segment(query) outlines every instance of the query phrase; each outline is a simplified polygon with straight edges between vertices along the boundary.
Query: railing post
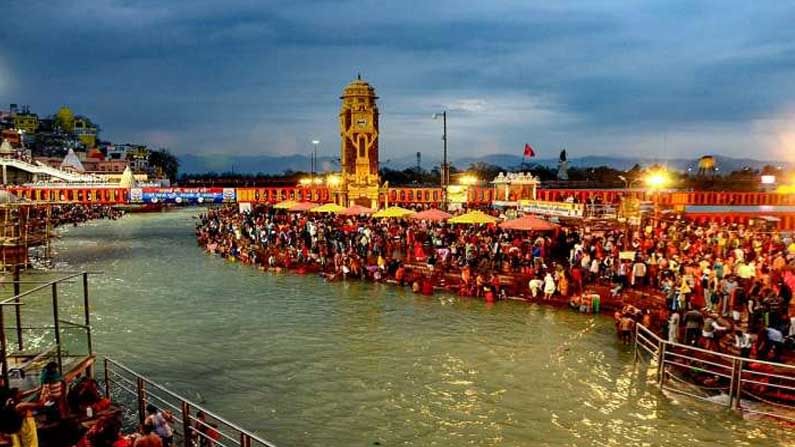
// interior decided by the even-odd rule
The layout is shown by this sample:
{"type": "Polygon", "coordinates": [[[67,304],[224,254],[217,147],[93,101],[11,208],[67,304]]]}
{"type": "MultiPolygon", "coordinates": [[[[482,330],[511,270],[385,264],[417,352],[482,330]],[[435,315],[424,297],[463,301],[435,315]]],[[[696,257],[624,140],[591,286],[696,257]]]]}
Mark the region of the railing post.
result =
{"type": "Polygon", "coordinates": [[[250,447],[250,439],[246,433],[242,432],[240,434],[240,447],[250,447]]]}
{"type": "Polygon", "coordinates": [[[90,307],[88,287],[88,273],[85,271],[82,275],[83,285],[84,311],[84,323],[86,327],[86,331],[88,352],[89,355],[93,355],[92,336],[90,322],[90,307]]]}
{"type": "Polygon", "coordinates": [[[662,390],[662,386],[663,388],[665,377],[665,364],[666,344],[664,341],[660,340],[658,356],[658,363],[659,385],[662,390]]]}
{"type": "Polygon", "coordinates": [[[736,395],[734,399],[734,409],[741,409],[742,383],[742,379],[743,365],[745,361],[744,359],[740,359],[738,369],[737,382],[735,387],[736,389],[736,395]]]}
{"type": "Polygon", "coordinates": [[[5,336],[4,315],[3,311],[3,307],[4,306],[0,305],[0,373],[5,384],[8,385],[9,383],[8,367],[7,350],[7,341],[5,336]]]}
{"type": "Polygon", "coordinates": [[[107,358],[103,359],[104,369],[105,392],[106,397],[109,399],[112,397],[110,395],[111,391],[109,371],[109,363],[107,358]]]}
{"type": "Polygon", "coordinates": [[[188,403],[182,400],[181,405],[181,409],[183,421],[183,441],[184,447],[192,447],[192,426],[190,418],[190,407],[188,403]]]}
{"type": "Polygon", "coordinates": [[[634,327],[634,334],[633,341],[634,349],[633,364],[636,364],[639,356],[637,343],[638,337],[637,339],[638,327],[637,323],[634,327]]]}
{"type": "Polygon", "coordinates": [[[58,314],[58,302],[57,283],[52,283],[52,306],[54,325],[55,338],[57,357],[57,361],[60,374],[63,374],[62,351],[60,333],[60,326],[58,314]]]}
{"type": "Polygon", "coordinates": [[[13,282],[13,290],[15,298],[14,302],[16,303],[15,310],[17,341],[19,352],[24,350],[22,327],[21,310],[19,294],[21,293],[20,286],[20,265],[14,265],[13,282]]]}
{"type": "Polygon", "coordinates": [[[136,382],[137,384],[137,398],[139,422],[143,426],[145,419],[146,397],[145,384],[143,378],[138,377],[136,382]]]}
{"type": "Polygon", "coordinates": [[[732,358],[732,365],[730,382],[728,395],[729,399],[728,404],[729,408],[733,408],[734,391],[737,374],[737,360],[732,358]]]}

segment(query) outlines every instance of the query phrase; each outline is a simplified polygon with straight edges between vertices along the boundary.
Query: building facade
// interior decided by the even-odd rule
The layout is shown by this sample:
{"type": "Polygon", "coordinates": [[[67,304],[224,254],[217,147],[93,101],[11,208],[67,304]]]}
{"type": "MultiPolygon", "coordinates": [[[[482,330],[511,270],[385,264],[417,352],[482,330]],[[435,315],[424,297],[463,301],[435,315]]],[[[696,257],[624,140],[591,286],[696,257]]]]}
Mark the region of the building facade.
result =
{"type": "Polygon", "coordinates": [[[31,113],[25,113],[23,114],[17,114],[12,118],[13,122],[14,128],[18,129],[30,134],[35,133],[38,128],[39,124],[39,120],[38,115],[31,113]]]}
{"type": "Polygon", "coordinates": [[[86,148],[92,148],[96,146],[97,129],[87,120],[83,118],[78,118],[74,120],[73,134],[83,143],[86,148]]]}

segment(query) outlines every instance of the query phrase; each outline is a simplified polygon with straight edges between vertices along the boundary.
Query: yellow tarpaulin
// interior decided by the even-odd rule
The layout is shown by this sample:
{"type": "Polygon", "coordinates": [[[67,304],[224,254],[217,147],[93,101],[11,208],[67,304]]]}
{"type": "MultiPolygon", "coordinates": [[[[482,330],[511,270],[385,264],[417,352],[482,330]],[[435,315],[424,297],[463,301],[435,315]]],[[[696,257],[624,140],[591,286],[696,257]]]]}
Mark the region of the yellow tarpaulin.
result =
{"type": "Polygon", "coordinates": [[[309,210],[310,212],[319,213],[338,213],[341,211],[345,210],[345,208],[341,206],[334,203],[329,203],[309,210]]]}
{"type": "Polygon", "coordinates": [[[293,206],[297,204],[297,202],[292,200],[287,200],[278,203],[274,205],[275,210],[276,209],[289,209],[293,207],[293,206]]]}
{"type": "Polygon", "coordinates": [[[410,210],[395,206],[378,211],[372,215],[372,217],[381,218],[399,218],[406,217],[415,213],[415,212],[410,210]]]}
{"type": "Polygon", "coordinates": [[[498,219],[494,217],[488,215],[480,211],[474,211],[458,216],[452,218],[448,220],[449,223],[456,224],[487,224],[496,223],[498,219]]]}

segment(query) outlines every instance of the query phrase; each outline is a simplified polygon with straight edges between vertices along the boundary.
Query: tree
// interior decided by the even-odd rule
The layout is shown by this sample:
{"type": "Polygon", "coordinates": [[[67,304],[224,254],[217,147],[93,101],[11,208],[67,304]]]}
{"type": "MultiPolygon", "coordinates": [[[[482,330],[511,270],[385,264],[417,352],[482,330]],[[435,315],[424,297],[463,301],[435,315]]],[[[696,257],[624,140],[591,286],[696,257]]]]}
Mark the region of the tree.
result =
{"type": "Polygon", "coordinates": [[[176,179],[179,167],[179,160],[168,149],[162,148],[151,152],[150,151],[148,162],[150,167],[159,169],[167,178],[173,182],[176,179]]]}
{"type": "Polygon", "coordinates": [[[54,119],[54,123],[56,127],[64,131],[69,133],[73,132],[74,128],[74,123],[75,117],[73,112],[67,107],[63,105],[56,113],[54,119]]]}
{"type": "Polygon", "coordinates": [[[479,178],[485,181],[490,181],[499,175],[500,172],[506,172],[502,167],[490,164],[483,162],[476,162],[471,164],[467,170],[469,172],[471,172],[479,178]]]}

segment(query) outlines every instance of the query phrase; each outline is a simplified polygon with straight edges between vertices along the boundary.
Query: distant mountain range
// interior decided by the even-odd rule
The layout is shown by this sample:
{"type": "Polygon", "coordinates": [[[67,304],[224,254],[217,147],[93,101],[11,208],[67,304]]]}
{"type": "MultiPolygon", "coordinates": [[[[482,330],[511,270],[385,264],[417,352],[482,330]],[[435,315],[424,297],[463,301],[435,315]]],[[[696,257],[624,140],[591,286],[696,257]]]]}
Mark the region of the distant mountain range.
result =
{"type": "MultiPolygon", "coordinates": [[[[231,155],[179,155],[180,173],[195,174],[214,172],[219,173],[232,172],[242,174],[280,174],[288,170],[309,172],[310,160],[308,156],[300,155],[275,156],[263,155],[239,156],[231,155]]],[[[622,170],[629,170],[636,164],[647,166],[655,164],[665,165],[670,169],[683,171],[689,168],[697,169],[698,158],[689,159],[681,158],[668,159],[647,157],[631,158],[612,156],[586,156],[569,158],[570,167],[585,167],[608,166],[622,170]]],[[[465,169],[473,163],[485,163],[511,169],[520,167],[523,160],[521,156],[509,154],[492,154],[479,157],[462,157],[451,160],[452,164],[460,169],[465,169]]],[[[766,165],[784,166],[789,169],[793,164],[785,162],[716,156],[717,166],[723,173],[745,168],[759,169],[766,165]]],[[[417,166],[416,156],[405,157],[382,160],[382,167],[399,170],[417,166]]],[[[318,157],[319,171],[333,171],[339,169],[337,158],[329,157],[318,157]]],[[[527,166],[531,167],[537,165],[556,168],[558,161],[554,159],[527,159],[527,166]]],[[[430,159],[426,157],[421,162],[423,169],[431,169],[440,164],[440,159],[430,159]]]]}

